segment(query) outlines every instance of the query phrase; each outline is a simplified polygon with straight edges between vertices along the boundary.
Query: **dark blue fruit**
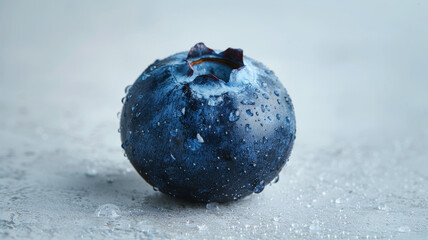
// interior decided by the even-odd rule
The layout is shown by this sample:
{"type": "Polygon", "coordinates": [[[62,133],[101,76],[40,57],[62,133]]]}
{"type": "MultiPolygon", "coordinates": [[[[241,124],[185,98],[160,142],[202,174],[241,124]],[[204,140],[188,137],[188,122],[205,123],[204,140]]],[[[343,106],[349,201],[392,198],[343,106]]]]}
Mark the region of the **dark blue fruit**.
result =
{"type": "Polygon", "coordinates": [[[259,194],[266,185],[276,178],[290,156],[295,137],[295,117],[292,104],[286,90],[275,75],[261,63],[244,56],[242,50],[229,48],[221,53],[206,47],[203,43],[198,43],[188,52],[178,53],[162,60],[157,60],[145,70],[132,86],[127,87],[121,116],[120,129],[123,148],[130,161],[142,177],[157,190],[175,197],[196,202],[225,202],[238,199],[254,192],[259,194]]]}

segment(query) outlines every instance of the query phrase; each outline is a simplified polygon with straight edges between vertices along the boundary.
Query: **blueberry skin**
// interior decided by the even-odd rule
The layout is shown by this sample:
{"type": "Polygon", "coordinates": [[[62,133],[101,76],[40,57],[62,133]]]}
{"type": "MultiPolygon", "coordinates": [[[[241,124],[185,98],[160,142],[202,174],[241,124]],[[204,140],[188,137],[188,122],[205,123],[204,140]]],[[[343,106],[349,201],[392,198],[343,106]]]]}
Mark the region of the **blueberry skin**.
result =
{"type": "Polygon", "coordinates": [[[254,192],[258,193],[277,176],[288,160],[294,143],[296,128],[295,117],[292,102],[286,90],[275,75],[261,63],[242,55],[242,50],[230,48],[220,53],[208,48],[202,43],[198,43],[188,52],[178,53],[162,60],[157,60],[144,71],[131,87],[127,87],[120,123],[122,145],[128,158],[141,176],[157,190],[175,197],[195,202],[226,202],[244,197],[254,192]]]}

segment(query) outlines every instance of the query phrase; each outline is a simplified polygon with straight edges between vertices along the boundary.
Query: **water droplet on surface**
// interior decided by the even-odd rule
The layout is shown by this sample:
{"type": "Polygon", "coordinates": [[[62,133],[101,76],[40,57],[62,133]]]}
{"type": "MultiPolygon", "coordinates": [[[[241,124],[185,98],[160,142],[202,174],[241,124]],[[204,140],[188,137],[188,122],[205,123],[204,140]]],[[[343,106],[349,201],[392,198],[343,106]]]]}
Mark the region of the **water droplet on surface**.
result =
{"type": "Polygon", "coordinates": [[[134,115],[138,118],[141,114],[141,112],[138,112],[134,115]]]}
{"type": "Polygon", "coordinates": [[[269,99],[269,95],[265,93],[262,94],[262,95],[265,99],[269,99]]]}
{"type": "Polygon", "coordinates": [[[411,230],[409,226],[401,226],[397,229],[399,233],[400,232],[405,233],[411,232],[411,230]]]}
{"type": "Polygon", "coordinates": [[[115,205],[113,204],[105,204],[100,206],[96,209],[95,214],[98,217],[102,217],[114,219],[120,217],[121,213],[120,209],[115,205]]]}
{"type": "Polygon", "coordinates": [[[290,123],[290,118],[287,116],[285,119],[287,123],[290,123]]]}
{"type": "Polygon", "coordinates": [[[277,96],[279,96],[279,92],[276,90],[274,90],[274,94],[277,96]]]}
{"type": "Polygon", "coordinates": [[[245,125],[245,130],[248,132],[250,132],[252,129],[250,125],[248,124],[245,125]]]}
{"type": "Polygon", "coordinates": [[[199,143],[204,143],[204,139],[202,137],[199,133],[197,133],[196,137],[199,143]]]}
{"type": "Polygon", "coordinates": [[[133,112],[136,110],[136,106],[132,106],[131,109],[132,113],[133,112]]]}
{"type": "Polygon", "coordinates": [[[255,103],[253,100],[245,99],[241,101],[241,104],[246,105],[254,105],[255,103]]]}
{"type": "Polygon", "coordinates": [[[281,103],[279,99],[277,99],[277,102],[280,106],[281,103]]]}
{"type": "Polygon", "coordinates": [[[182,115],[185,115],[186,108],[184,106],[181,110],[182,115]]]}
{"type": "Polygon", "coordinates": [[[212,203],[207,203],[206,205],[206,209],[211,210],[217,210],[221,209],[219,207],[219,203],[215,202],[210,202],[212,203]]]}
{"type": "Polygon", "coordinates": [[[197,225],[198,230],[201,231],[205,231],[209,228],[204,224],[200,225],[197,225]]]}
{"type": "Polygon", "coordinates": [[[93,177],[97,176],[98,173],[96,169],[92,168],[90,168],[85,171],[85,176],[89,177],[93,177]]]}
{"type": "Polygon", "coordinates": [[[247,109],[246,112],[249,116],[253,116],[254,115],[250,109],[247,109]]]}
{"type": "Polygon", "coordinates": [[[239,118],[240,112],[237,110],[233,111],[232,111],[229,116],[229,121],[233,122],[237,121],[240,117],[239,118]]]}
{"type": "Polygon", "coordinates": [[[123,97],[121,100],[122,103],[124,104],[126,101],[126,97],[123,97]]]}
{"type": "Polygon", "coordinates": [[[320,225],[320,224],[319,220],[313,220],[309,227],[310,232],[313,233],[319,232],[321,230],[320,225]]]}
{"type": "Polygon", "coordinates": [[[253,97],[256,99],[258,99],[258,94],[257,93],[253,93],[253,97]]]}
{"type": "Polygon", "coordinates": [[[273,181],[273,183],[277,183],[279,180],[279,176],[276,176],[273,181]]]}
{"type": "Polygon", "coordinates": [[[117,112],[117,118],[120,119],[121,113],[122,112],[117,112]]]}
{"type": "Polygon", "coordinates": [[[155,191],[159,191],[159,188],[154,186],[153,189],[155,191]]]}
{"type": "Polygon", "coordinates": [[[280,114],[276,114],[276,117],[279,121],[280,119],[280,114]]]}
{"type": "Polygon", "coordinates": [[[173,160],[176,160],[175,156],[171,153],[170,156],[173,160]]]}
{"type": "Polygon", "coordinates": [[[264,112],[265,112],[265,106],[263,105],[261,105],[261,111],[264,112]]]}
{"type": "Polygon", "coordinates": [[[380,205],[376,208],[379,210],[384,211],[388,210],[388,208],[386,204],[381,204],[383,205],[380,205]]]}
{"type": "Polygon", "coordinates": [[[340,204],[344,202],[343,201],[341,198],[337,198],[335,201],[336,204],[340,204]]]}

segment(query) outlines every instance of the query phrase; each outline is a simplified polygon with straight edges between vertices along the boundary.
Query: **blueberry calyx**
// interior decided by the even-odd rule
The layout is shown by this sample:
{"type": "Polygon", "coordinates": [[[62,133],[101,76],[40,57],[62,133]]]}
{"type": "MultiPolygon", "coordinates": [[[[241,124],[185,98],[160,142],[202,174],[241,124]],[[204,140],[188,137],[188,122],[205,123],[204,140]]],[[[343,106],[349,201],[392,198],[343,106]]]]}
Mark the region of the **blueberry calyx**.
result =
{"type": "Polygon", "coordinates": [[[187,59],[193,58],[200,57],[204,55],[208,55],[213,53],[214,51],[214,50],[207,47],[206,46],[204,43],[201,42],[196,44],[189,50],[188,54],[187,59]]]}
{"type": "Polygon", "coordinates": [[[240,49],[229,48],[224,51],[220,53],[227,59],[234,62],[236,64],[240,67],[244,66],[243,59],[243,51],[244,50],[240,49]]]}
{"type": "Polygon", "coordinates": [[[202,76],[206,76],[216,81],[223,80],[224,82],[228,82],[230,78],[230,75],[234,69],[240,70],[245,66],[243,60],[243,53],[242,49],[229,48],[222,52],[218,53],[214,52],[214,50],[209,48],[202,42],[196,44],[189,50],[186,61],[188,69],[187,74],[191,76],[196,73],[196,77],[202,76]]]}

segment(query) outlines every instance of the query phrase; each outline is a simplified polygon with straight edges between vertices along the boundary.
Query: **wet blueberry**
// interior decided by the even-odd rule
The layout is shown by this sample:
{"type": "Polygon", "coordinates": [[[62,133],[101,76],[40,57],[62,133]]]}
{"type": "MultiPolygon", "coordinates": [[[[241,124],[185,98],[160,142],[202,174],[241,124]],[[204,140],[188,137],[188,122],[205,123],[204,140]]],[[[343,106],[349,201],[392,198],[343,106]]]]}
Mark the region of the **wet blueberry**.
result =
{"type": "Polygon", "coordinates": [[[229,48],[222,52],[212,50],[199,42],[188,52],[178,53],[162,60],[157,60],[144,71],[131,87],[127,87],[120,123],[120,134],[126,155],[140,175],[157,190],[175,197],[196,202],[225,202],[238,199],[253,193],[260,193],[267,184],[276,178],[289,157],[293,146],[296,127],[293,106],[286,90],[275,75],[262,64],[243,55],[242,49],[229,48]],[[277,97],[285,99],[280,105],[277,97]]]}

